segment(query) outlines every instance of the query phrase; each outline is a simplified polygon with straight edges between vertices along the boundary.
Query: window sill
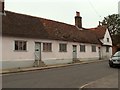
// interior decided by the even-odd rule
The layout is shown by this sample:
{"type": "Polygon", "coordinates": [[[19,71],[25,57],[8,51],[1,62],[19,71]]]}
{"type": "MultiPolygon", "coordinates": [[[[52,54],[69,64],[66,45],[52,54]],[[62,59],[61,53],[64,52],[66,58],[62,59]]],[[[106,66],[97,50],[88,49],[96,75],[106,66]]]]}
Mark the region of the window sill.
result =
{"type": "Polygon", "coordinates": [[[29,52],[26,50],[14,50],[14,52],[29,52]]]}
{"type": "Polygon", "coordinates": [[[53,52],[51,51],[42,51],[45,52],[53,52]]]}
{"type": "Polygon", "coordinates": [[[81,53],[85,53],[87,52],[81,51],[79,52],[81,53]]]}
{"type": "Polygon", "coordinates": [[[61,52],[65,52],[66,53],[68,51],[58,51],[61,52]]]}

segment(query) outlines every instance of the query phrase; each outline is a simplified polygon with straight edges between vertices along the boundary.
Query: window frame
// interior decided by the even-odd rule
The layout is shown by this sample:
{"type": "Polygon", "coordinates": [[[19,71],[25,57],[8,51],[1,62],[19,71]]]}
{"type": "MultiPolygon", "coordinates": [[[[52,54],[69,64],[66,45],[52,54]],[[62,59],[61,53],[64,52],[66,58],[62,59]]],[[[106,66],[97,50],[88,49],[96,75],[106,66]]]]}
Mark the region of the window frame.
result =
{"type": "Polygon", "coordinates": [[[59,43],[59,52],[67,52],[67,44],[65,43],[59,43]]]}
{"type": "Polygon", "coordinates": [[[110,42],[109,38],[107,38],[107,42],[110,42]]]}
{"type": "Polygon", "coordinates": [[[92,52],[98,52],[96,50],[96,46],[94,45],[91,46],[92,52]]]}
{"type": "Polygon", "coordinates": [[[14,51],[27,51],[27,41],[23,40],[14,40],[14,51]]]}
{"type": "Polygon", "coordinates": [[[52,43],[44,42],[43,45],[43,52],[52,52],[52,43]]]}
{"type": "Polygon", "coordinates": [[[86,45],[80,45],[80,52],[86,52],[86,45]]]}

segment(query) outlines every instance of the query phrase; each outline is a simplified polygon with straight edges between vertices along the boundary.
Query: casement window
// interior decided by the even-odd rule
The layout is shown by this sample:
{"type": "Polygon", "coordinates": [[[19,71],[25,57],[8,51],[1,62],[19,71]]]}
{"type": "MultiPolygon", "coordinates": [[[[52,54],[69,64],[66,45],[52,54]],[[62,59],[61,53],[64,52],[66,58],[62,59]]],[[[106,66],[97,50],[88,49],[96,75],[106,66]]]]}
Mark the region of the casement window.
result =
{"type": "Polygon", "coordinates": [[[107,38],[107,42],[109,42],[109,38],[107,38]]]}
{"type": "Polygon", "coordinates": [[[109,48],[110,47],[106,46],[106,52],[109,52],[109,48]]]}
{"type": "Polygon", "coordinates": [[[59,51],[62,52],[67,52],[67,44],[60,43],[59,46],[59,51]]]}
{"type": "Polygon", "coordinates": [[[14,50],[17,51],[26,51],[27,49],[27,42],[25,41],[15,41],[15,46],[14,50]]]}
{"type": "Polygon", "coordinates": [[[52,50],[52,43],[43,43],[43,51],[46,52],[51,52],[52,50]]]}
{"type": "Polygon", "coordinates": [[[92,45],[92,52],[96,52],[96,46],[92,45]]]}
{"type": "Polygon", "coordinates": [[[85,45],[80,45],[80,52],[85,52],[86,50],[85,49],[85,45]]]}

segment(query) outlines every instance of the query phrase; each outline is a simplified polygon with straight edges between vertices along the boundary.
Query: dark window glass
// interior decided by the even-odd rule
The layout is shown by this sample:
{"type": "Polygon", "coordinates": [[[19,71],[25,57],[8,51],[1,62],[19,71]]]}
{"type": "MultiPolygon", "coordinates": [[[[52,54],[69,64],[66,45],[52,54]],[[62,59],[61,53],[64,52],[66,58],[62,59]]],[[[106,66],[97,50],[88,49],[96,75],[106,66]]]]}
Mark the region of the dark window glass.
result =
{"type": "Polygon", "coordinates": [[[27,48],[26,49],[27,46],[26,41],[15,41],[15,50],[21,51],[25,51],[27,48]]]}
{"type": "Polygon", "coordinates": [[[52,43],[43,43],[43,51],[47,52],[51,52],[52,50],[52,43]]]}
{"type": "Polygon", "coordinates": [[[80,52],[85,52],[85,45],[80,45],[80,52]]]}
{"type": "Polygon", "coordinates": [[[59,51],[62,52],[67,52],[67,44],[59,44],[59,51]]]}
{"type": "Polygon", "coordinates": [[[96,52],[96,46],[92,45],[92,52],[96,52]]]}

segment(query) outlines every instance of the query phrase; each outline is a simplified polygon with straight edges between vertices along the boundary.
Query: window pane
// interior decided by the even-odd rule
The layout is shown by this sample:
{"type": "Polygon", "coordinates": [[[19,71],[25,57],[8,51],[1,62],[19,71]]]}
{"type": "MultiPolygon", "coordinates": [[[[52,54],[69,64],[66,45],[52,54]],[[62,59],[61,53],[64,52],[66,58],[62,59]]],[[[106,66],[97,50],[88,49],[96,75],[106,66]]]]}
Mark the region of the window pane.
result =
{"type": "Polygon", "coordinates": [[[43,43],[43,51],[52,51],[52,44],[50,43],[43,43]]]}
{"type": "Polygon", "coordinates": [[[80,45],[80,52],[85,52],[85,45],[80,45]]]}
{"type": "Polygon", "coordinates": [[[18,50],[18,41],[15,41],[15,50],[18,50]]]}
{"type": "Polygon", "coordinates": [[[96,52],[96,46],[92,46],[92,52],[96,52]]]}
{"type": "Polygon", "coordinates": [[[23,50],[26,50],[26,42],[23,42],[23,50]]]}
{"type": "Polygon", "coordinates": [[[22,42],[20,42],[22,41],[18,42],[19,50],[22,50],[22,42]]]}
{"type": "Polygon", "coordinates": [[[107,38],[107,42],[109,42],[109,38],[107,38]]]}
{"type": "Polygon", "coordinates": [[[62,52],[66,52],[67,50],[67,44],[59,44],[59,51],[62,52]]]}
{"type": "Polygon", "coordinates": [[[26,47],[26,41],[15,41],[15,50],[26,50],[27,45],[26,47]]]}
{"type": "Polygon", "coordinates": [[[51,43],[48,43],[48,51],[52,51],[51,48],[51,43]]]}
{"type": "Polygon", "coordinates": [[[47,44],[43,43],[43,51],[47,50],[45,48],[47,47],[45,45],[47,44]]]}

